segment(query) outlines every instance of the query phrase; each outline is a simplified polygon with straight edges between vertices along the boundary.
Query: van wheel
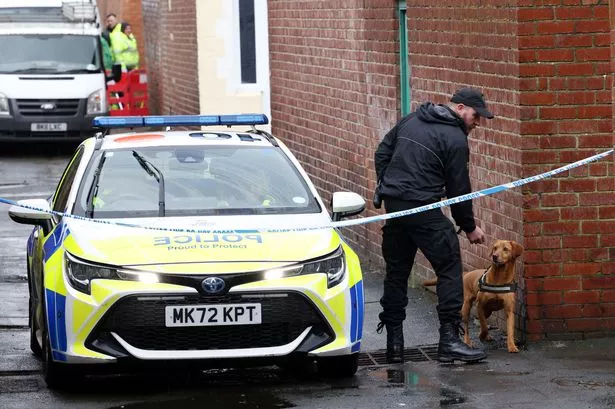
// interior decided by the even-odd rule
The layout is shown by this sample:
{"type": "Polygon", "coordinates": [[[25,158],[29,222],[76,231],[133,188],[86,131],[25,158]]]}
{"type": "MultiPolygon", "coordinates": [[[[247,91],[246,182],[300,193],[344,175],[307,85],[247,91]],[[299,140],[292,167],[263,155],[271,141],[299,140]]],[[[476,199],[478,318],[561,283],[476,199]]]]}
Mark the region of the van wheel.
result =
{"type": "Polygon", "coordinates": [[[355,353],[350,355],[325,357],[319,358],[318,363],[318,371],[321,376],[337,378],[346,378],[354,376],[358,369],[358,362],[359,354],[355,353]]]}

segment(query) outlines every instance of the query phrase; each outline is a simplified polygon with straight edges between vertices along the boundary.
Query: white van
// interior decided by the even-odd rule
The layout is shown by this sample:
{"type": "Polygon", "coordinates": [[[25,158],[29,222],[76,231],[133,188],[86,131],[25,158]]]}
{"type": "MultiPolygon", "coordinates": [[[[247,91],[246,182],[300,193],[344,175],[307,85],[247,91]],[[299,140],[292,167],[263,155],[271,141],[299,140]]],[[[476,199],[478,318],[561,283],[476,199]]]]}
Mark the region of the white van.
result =
{"type": "Polygon", "coordinates": [[[95,116],[107,115],[108,111],[106,92],[106,75],[104,69],[100,36],[102,27],[95,0],[0,0],[0,85],[0,141],[26,142],[56,140],[69,140],[80,141],[93,135],[92,120],[95,116]]]}

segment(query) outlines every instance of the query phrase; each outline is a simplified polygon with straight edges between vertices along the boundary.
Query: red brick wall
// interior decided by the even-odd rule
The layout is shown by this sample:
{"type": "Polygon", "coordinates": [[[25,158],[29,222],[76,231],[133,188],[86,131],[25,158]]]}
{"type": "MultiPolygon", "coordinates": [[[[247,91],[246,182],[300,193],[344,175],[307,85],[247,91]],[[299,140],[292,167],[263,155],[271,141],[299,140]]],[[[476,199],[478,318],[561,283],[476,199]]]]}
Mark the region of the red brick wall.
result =
{"type": "MultiPolygon", "coordinates": [[[[356,192],[367,198],[370,209],[362,215],[374,215],[371,199],[374,183],[373,156],[376,145],[389,127],[398,119],[398,87],[397,24],[391,0],[352,0],[346,1],[326,0],[322,1],[268,1],[269,15],[272,127],[274,133],[288,144],[313,179],[325,201],[329,202],[335,190],[348,190],[356,192]]],[[[363,261],[379,259],[380,226],[370,225],[344,229],[344,234],[354,246],[368,255],[363,261]]]]}
{"type": "MultiPolygon", "coordinates": [[[[476,2],[453,0],[441,5],[436,2],[408,0],[408,25],[411,87],[413,107],[426,100],[445,103],[457,87],[468,85],[481,88],[497,117],[471,134],[471,173],[474,191],[549,170],[613,146],[613,70],[608,63],[613,57],[615,35],[608,19],[609,6],[595,0],[519,0],[476,2]]],[[[269,1],[273,131],[291,145],[327,200],[334,190],[346,189],[356,191],[370,200],[374,182],[373,152],[384,133],[397,121],[399,109],[396,1],[281,1],[269,1]]],[[[611,158],[558,177],[475,201],[475,213],[489,240],[486,246],[471,246],[462,239],[463,260],[466,268],[487,267],[490,242],[496,238],[515,239],[527,247],[517,269],[522,289],[518,306],[522,317],[527,314],[527,331],[531,339],[577,337],[613,332],[615,324],[615,253],[615,170],[611,158]]],[[[380,262],[380,225],[372,224],[347,231],[351,241],[363,254],[363,262],[380,262]]],[[[418,258],[418,274],[427,274],[425,259],[418,258]]],[[[375,214],[371,206],[365,215],[375,214]]]]}
{"type": "MultiPolygon", "coordinates": [[[[492,2],[469,2],[462,0],[452,0],[447,2],[419,1],[410,0],[408,4],[408,24],[413,108],[425,101],[429,100],[440,103],[447,103],[455,89],[465,85],[482,89],[488,104],[496,116],[493,120],[483,120],[482,126],[470,134],[471,165],[470,169],[473,191],[519,179],[522,173],[519,128],[520,113],[518,105],[518,57],[514,1],[492,2]]],[[[475,215],[487,236],[486,246],[470,245],[467,240],[461,239],[462,257],[466,269],[486,268],[491,244],[495,239],[515,240],[522,243],[522,199],[520,191],[509,191],[474,200],[475,215]]],[[[419,274],[424,275],[426,270],[431,270],[427,261],[422,257],[417,260],[419,274]]]]}
{"type": "MultiPolygon", "coordinates": [[[[592,155],[613,146],[613,72],[609,62],[613,57],[608,5],[598,1],[552,1],[524,0],[519,2],[520,101],[523,121],[521,128],[523,153],[522,158],[524,176],[533,175],[592,155]]],[[[615,169],[611,158],[524,187],[523,219],[525,227],[525,269],[528,334],[531,339],[550,337],[569,337],[576,338],[615,331],[615,169]]]]}
{"type": "Polygon", "coordinates": [[[147,43],[146,52],[146,58],[148,62],[148,87],[150,98],[150,111],[154,114],[199,114],[198,70],[197,59],[196,0],[142,0],[145,39],[147,43]]]}

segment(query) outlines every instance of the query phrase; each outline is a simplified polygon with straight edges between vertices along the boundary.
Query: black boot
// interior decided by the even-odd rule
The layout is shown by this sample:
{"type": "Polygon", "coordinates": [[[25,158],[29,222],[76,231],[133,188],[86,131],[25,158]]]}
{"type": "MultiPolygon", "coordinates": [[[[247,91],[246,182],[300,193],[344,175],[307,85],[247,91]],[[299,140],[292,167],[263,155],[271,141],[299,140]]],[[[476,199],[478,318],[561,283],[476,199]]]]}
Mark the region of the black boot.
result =
{"type": "MultiPolygon", "coordinates": [[[[404,362],[404,349],[403,326],[400,322],[399,324],[386,324],[387,338],[387,344],[386,361],[391,364],[404,362]]],[[[378,333],[382,332],[383,323],[381,322],[378,327],[378,333]]]]}
{"type": "Polygon", "coordinates": [[[486,358],[485,352],[480,349],[473,348],[464,343],[460,338],[459,334],[461,327],[460,322],[445,322],[441,324],[440,331],[440,338],[438,348],[438,360],[441,362],[453,362],[454,360],[458,360],[466,362],[476,362],[486,358]]]}

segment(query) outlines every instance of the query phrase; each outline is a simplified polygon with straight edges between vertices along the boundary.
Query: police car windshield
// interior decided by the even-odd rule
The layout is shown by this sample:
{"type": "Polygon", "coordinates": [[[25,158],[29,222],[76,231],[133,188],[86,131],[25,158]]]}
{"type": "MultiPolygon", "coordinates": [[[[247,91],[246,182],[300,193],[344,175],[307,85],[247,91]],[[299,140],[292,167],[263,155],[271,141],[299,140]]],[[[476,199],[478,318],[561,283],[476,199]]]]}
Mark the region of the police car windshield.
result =
{"type": "MultiPolygon", "coordinates": [[[[182,216],[260,214],[319,213],[321,209],[299,172],[281,150],[273,147],[218,147],[167,146],[159,147],[139,148],[139,154],[157,167],[165,177],[165,217],[182,216]]],[[[104,151],[91,163],[81,185],[73,212],[78,215],[85,215],[88,207],[88,190],[93,182],[95,170],[103,153],[106,157],[98,179],[97,194],[92,199],[94,218],[158,217],[159,213],[159,184],[143,170],[133,156],[133,150],[104,151]]]]}

